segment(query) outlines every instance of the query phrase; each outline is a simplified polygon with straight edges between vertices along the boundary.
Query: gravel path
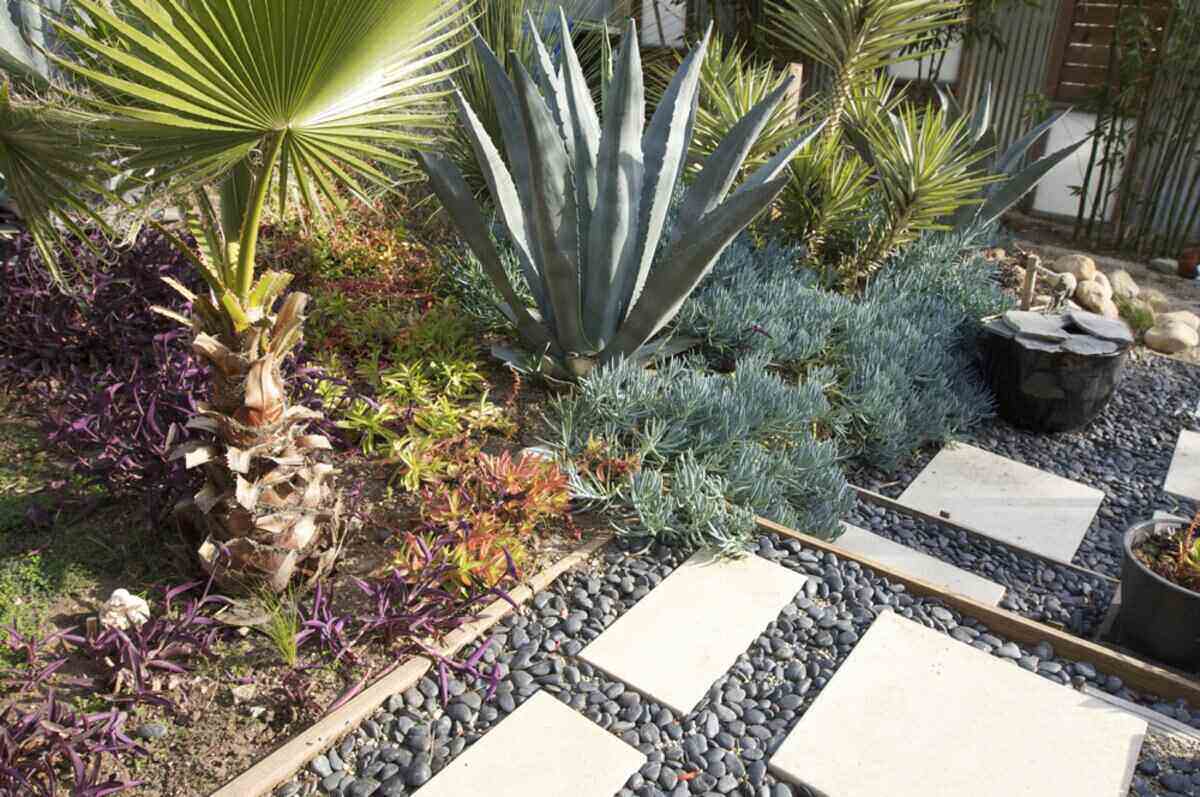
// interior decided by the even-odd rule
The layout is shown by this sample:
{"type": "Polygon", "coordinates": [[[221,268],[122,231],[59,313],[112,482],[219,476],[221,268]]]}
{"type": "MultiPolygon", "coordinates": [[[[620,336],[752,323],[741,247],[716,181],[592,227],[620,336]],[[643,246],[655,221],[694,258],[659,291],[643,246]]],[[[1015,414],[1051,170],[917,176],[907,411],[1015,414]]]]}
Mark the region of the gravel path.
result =
{"type": "MultiPolygon", "coordinates": [[[[987,628],[931,599],[917,598],[860,565],[802,547],[794,541],[765,536],[759,542],[759,554],[812,576],[801,595],[791,602],[691,713],[682,717],[595,671],[573,656],[682,562],[688,552],[657,548],[635,556],[615,543],[581,567],[565,575],[502,623],[484,660],[503,668],[500,687],[491,701],[483,702],[483,688],[450,680],[451,702],[442,709],[432,677],[390,700],[369,721],[336,748],[321,755],[299,777],[276,790],[283,797],[313,794],[392,797],[412,794],[449,761],[539,689],[547,691],[648,755],[649,763],[631,777],[616,797],[682,797],[690,794],[753,797],[798,797],[807,791],[779,782],[766,773],[766,760],[814,700],[879,612],[889,609],[1062,684],[1090,683],[1126,698],[1152,705],[1152,699],[1130,692],[1118,679],[1096,671],[1091,665],[1060,659],[1048,645],[1024,648],[991,634],[987,628]]],[[[1192,714],[1186,706],[1161,704],[1157,708],[1200,728],[1200,713],[1192,714]]],[[[1170,764],[1148,755],[1141,763],[1148,768],[1154,762],[1170,775],[1170,764]]],[[[1144,772],[1142,782],[1157,782],[1144,772]]]]}
{"type": "MultiPolygon", "coordinates": [[[[1079,565],[1113,577],[1120,577],[1122,534],[1134,522],[1151,517],[1156,509],[1190,516],[1197,506],[1165,494],[1161,489],[1181,429],[1200,430],[1200,418],[1193,413],[1200,398],[1200,369],[1188,364],[1143,353],[1137,361],[1131,360],[1111,403],[1090,426],[1079,432],[1045,435],[1023,431],[997,419],[963,438],[964,442],[1054,474],[1086,484],[1107,494],[1073,561],[1079,565]]],[[[852,483],[896,498],[936,454],[936,450],[923,451],[895,473],[888,474],[862,467],[847,475],[852,483]]],[[[968,545],[962,551],[969,556],[972,546],[968,545]]],[[[958,563],[958,553],[950,560],[958,563]]]]}
{"type": "Polygon", "coordinates": [[[999,606],[1019,613],[1031,619],[1058,627],[1080,636],[1090,636],[1101,622],[1112,600],[1115,589],[1110,581],[1099,577],[1089,577],[1073,569],[1049,563],[1036,557],[1018,553],[1001,544],[953,530],[934,521],[924,521],[860,500],[848,521],[861,527],[1005,586],[1007,591],[999,606]]]}

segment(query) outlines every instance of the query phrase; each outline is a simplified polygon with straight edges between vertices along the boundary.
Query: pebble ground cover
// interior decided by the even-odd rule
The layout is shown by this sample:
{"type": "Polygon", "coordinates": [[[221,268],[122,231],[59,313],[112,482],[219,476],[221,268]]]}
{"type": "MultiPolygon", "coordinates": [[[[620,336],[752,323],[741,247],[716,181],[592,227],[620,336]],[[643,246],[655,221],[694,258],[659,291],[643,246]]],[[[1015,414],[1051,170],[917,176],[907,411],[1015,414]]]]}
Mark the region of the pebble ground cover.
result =
{"type": "MultiPolygon", "coordinates": [[[[421,786],[536,691],[548,692],[648,756],[648,763],[630,776],[617,797],[647,797],[728,794],[750,797],[805,796],[804,788],[779,781],[767,771],[767,760],[838,669],[879,611],[893,611],[1070,689],[1086,684],[1147,705],[1200,729],[1200,708],[1137,693],[1091,664],[1059,657],[1050,645],[1022,646],[996,635],[984,625],[933,600],[911,596],[902,587],[854,563],[769,535],[758,538],[756,553],[811,577],[804,588],[688,714],[681,716],[600,673],[575,655],[687,559],[687,550],[656,546],[640,549],[616,542],[584,565],[564,575],[525,607],[504,620],[483,657],[501,676],[493,698],[485,701],[486,689],[451,680],[449,705],[439,704],[437,679],[428,676],[406,692],[392,696],[359,730],[314,759],[303,774],[276,789],[275,795],[419,795],[421,786]]],[[[1130,794],[1190,793],[1200,779],[1197,762],[1155,743],[1144,747],[1130,794]]]]}

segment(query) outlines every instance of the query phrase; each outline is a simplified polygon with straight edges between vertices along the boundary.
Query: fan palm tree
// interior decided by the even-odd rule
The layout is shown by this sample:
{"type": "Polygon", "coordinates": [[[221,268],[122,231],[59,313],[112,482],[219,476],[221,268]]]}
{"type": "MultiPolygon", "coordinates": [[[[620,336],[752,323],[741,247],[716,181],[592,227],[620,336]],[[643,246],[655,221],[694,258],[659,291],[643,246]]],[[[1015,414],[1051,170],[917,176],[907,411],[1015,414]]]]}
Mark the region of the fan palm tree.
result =
{"type": "MultiPolygon", "coordinates": [[[[301,340],[307,296],[287,292],[290,274],[259,268],[257,243],[265,206],[276,196],[281,215],[300,205],[311,219],[344,204],[346,195],[366,199],[377,190],[391,188],[414,167],[405,152],[428,143],[420,131],[437,127],[436,104],[448,73],[438,68],[462,30],[462,6],[450,0],[93,0],[74,0],[77,16],[46,18],[62,48],[44,55],[75,86],[66,99],[81,117],[71,130],[77,151],[110,160],[123,176],[106,196],[140,196],[139,209],[153,209],[161,198],[179,203],[196,244],[193,248],[169,231],[204,283],[199,293],[174,285],[192,304],[192,317],[173,316],[194,330],[193,349],[210,366],[210,396],[190,425],[206,436],[177,450],[189,467],[204,467],[204,488],[178,506],[178,518],[197,535],[201,564],[227,588],[284,590],[295,577],[314,578],[329,570],[341,546],[342,508],[332,466],[318,460],[329,441],[305,428],[318,414],[290,402],[280,365],[301,340]]],[[[81,207],[64,181],[54,195],[58,208],[81,207]]],[[[74,188],[95,187],[87,170],[80,167],[74,188]]],[[[27,170],[8,174],[10,184],[38,179],[27,170]]]]}

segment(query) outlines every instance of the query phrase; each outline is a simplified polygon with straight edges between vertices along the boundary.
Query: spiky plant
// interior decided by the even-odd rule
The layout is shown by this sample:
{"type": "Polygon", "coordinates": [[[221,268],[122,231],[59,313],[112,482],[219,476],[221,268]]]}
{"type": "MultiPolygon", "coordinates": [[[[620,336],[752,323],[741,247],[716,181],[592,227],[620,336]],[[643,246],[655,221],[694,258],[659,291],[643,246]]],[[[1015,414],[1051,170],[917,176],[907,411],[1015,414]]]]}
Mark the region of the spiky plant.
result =
{"type": "MultiPolygon", "coordinates": [[[[981,203],[961,207],[954,220],[954,225],[958,227],[973,225],[982,227],[991,224],[1033,190],[1050,171],[1086,143],[1086,138],[1026,163],[1026,155],[1033,146],[1070,112],[1071,108],[1063,109],[1028,131],[1002,153],[995,153],[995,135],[991,128],[992,90],[989,82],[982,94],[979,102],[969,115],[967,134],[974,149],[983,155],[983,170],[996,176],[996,181],[984,190],[981,203]]],[[[967,118],[967,113],[950,93],[938,87],[938,94],[944,110],[953,118],[967,118]]]]}
{"type": "Polygon", "coordinates": [[[944,26],[962,21],[965,11],[964,0],[769,0],[767,5],[768,33],[778,45],[791,52],[796,52],[829,69],[831,73],[826,101],[827,137],[836,137],[847,116],[847,108],[856,92],[876,80],[876,75],[890,65],[911,58],[910,52],[915,49],[930,50],[926,45],[944,26]]]}
{"type": "Polygon", "coordinates": [[[951,119],[943,109],[930,106],[919,108],[910,105],[893,114],[869,119],[848,129],[859,148],[859,153],[874,171],[874,190],[881,219],[868,226],[868,234],[857,243],[856,251],[838,264],[839,277],[846,288],[857,288],[900,247],[915,240],[923,231],[947,229],[943,219],[975,200],[975,195],[995,180],[979,168],[988,153],[974,148],[965,119],[951,119]]]}
{"type": "Polygon", "coordinates": [[[475,41],[498,103],[508,166],[461,94],[456,97],[461,122],[471,137],[499,215],[520,258],[523,274],[537,303],[536,311],[525,306],[507,277],[481,211],[458,170],[443,156],[421,155],[435,191],[507,303],[506,311],[530,352],[506,357],[520,366],[533,366],[559,379],[584,375],[598,364],[621,358],[647,358],[662,345],[645,345],[664,328],[731,239],[771,203],[787,180],[779,175],[808,139],[791,142],[728,196],[744,158],[789,87],[786,82],[748,113],[709,157],[680,202],[676,227],[657,258],[668,210],[684,164],[694,124],[700,70],[708,37],[686,57],[646,127],[644,89],[635,25],[629,21],[606,94],[606,117],[601,124],[574,50],[564,35],[562,66],[556,69],[544,47],[537,42],[541,92],[522,63],[515,64],[515,83],[482,40],[475,41]]]}
{"type": "MultiPolygon", "coordinates": [[[[466,31],[461,43],[468,45],[475,36],[483,38],[507,70],[516,62],[531,64],[536,57],[535,33],[543,33],[546,46],[553,52],[561,46],[557,21],[560,2],[571,25],[569,39],[577,44],[577,50],[585,77],[594,89],[599,86],[602,56],[602,39],[606,40],[608,33],[599,12],[607,6],[598,0],[485,0],[475,5],[471,28],[466,31]]],[[[456,73],[455,84],[475,111],[488,135],[496,140],[501,131],[496,98],[490,87],[486,63],[470,45],[459,49],[459,58],[462,68],[456,73]]],[[[455,129],[447,139],[448,152],[473,189],[485,188],[485,179],[476,161],[470,138],[460,129],[455,129]]]]}
{"type": "MultiPolygon", "coordinates": [[[[205,487],[180,506],[180,517],[199,534],[201,564],[228,588],[284,590],[296,575],[312,579],[329,569],[338,553],[343,518],[331,466],[317,459],[327,440],[304,432],[314,413],[290,403],[280,365],[301,339],[307,296],[286,292],[291,275],[258,267],[257,247],[261,217],[274,186],[283,215],[293,192],[313,219],[327,203],[341,208],[347,194],[365,198],[369,187],[388,188],[412,163],[401,150],[426,143],[417,130],[432,128],[438,118],[429,108],[447,74],[434,68],[460,25],[461,9],[450,0],[189,0],[73,0],[82,14],[70,20],[46,17],[65,48],[46,57],[82,88],[70,100],[88,110],[79,143],[94,159],[116,161],[127,177],[114,194],[185,200],[184,214],[197,242],[195,251],[175,236],[205,286],[199,294],[176,286],[193,304],[192,318],[176,317],[195,331],[193,350],[211,366],[211,396],[191,425],[208,436],[180,450],[188,465],[205,467],[205,487]]],[[[69,195],[55,198],[70,209],[69,195]]]]}
{"type": "MultiPolygon", "coordinates": [[[[787,80],[787,74],[770,63],[758,61],[744,44],[714,35],[701,66],[698,105],[695,120],[695,133],[689,149],[689,163],[697,168],[719,145],[742,118],[787,80]]],[[[743,172],[761,167],[774,152],[796,137],[797,107],[786,101],[778,104],[746,157],[742,168],[743,172]]],[[[657,80],[652,84],[651,95],[656,103],[679,64],[677,59],[671,63],[657,63],[649,70],[657,80]]]]}

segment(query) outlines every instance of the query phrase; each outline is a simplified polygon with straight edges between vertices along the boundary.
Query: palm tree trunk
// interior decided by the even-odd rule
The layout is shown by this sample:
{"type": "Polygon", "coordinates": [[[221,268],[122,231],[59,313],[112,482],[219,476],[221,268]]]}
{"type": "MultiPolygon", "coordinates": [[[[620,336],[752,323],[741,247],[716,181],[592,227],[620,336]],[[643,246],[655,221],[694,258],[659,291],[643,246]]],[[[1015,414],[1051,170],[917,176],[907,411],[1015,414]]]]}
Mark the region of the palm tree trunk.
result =
{"type": "MultiPolygon", "coordinates": [[[[199,416],[189,425],[211,434],[209,442],[189,444],[182,452],[189,467],[203,465],[206,479],[202,489],[179,507],[181,517],[201,541],[198,552],[202,565],[226,590],[251,591],[265,587],[280,593],[298,576],[307,583],[329,571],[340,550],[343,528],[341,499],[334,483],[335,468],[318,460],[321,452],[331,447],[325,436],[307,433],[306,426],[320,414],[288,401],[279,352],[264,344],[265,327],[256,327],[241,335],[236,349],[204,333],[197,335],[193,349],[210,364],[212,403],[200,407],[199,416]]],[[[275,331],[301,321],[306,295],[295,293],[288,295],[272,325],[275,331]]]]}

